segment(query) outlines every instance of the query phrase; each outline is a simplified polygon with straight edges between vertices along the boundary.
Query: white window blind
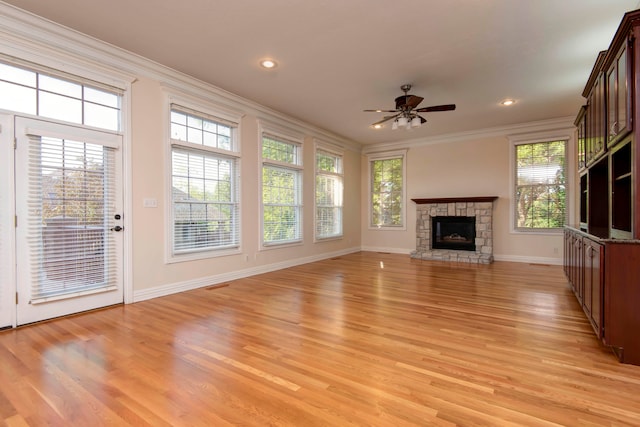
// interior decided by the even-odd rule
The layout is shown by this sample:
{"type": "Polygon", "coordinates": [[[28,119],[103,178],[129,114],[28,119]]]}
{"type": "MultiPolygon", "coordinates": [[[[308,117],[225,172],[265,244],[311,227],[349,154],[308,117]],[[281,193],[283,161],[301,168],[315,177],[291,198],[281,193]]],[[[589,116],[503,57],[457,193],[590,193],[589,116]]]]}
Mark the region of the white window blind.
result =
{"type": "Polygon", "coordinates": [[[567,142],[563,140],[529,143],[516,145],[515,150],[516,177],[515,200],[515,210],[516,228],[521,230],[534,229],[555,229],[563,227],[566,217],[566,190],[565,186],[566,174],[566,165],[565,156],[567,142]]]}
{"type": "Polygon", "coordinates": [[[115,149],[98,144],[34,135],[29,135],[28,197],[28,243],[30,259],[31,303],[43,302],[115,289],[117,271],[115,246],[110,228],[114,227],[115,193],[115,149]]]}
{"type": "Polygon", "coordinates": [[[176,253],[222,248],[234,248],[239,246],[239,213],[237,175],[237,160],[208,153],[187,150],[173,147],[173,169],[172,180],[174,224],[174,249],[176,253]]]}
{"type": "Polygon", "coordinates": [[[272,135],[264,134],[262,140],[262,153],[263,163],[262,174],[263,244],[266,246],[270,245],[297,242],[302,240],[302,183],[301,150],[300,145],[272,135]]]}
{"type": "Polygon", "coordinates": [[[341,155],[318,149],[316,155],[316,238],[320,239],[337,237],[342,235],[343,187],[343,163],[341,155]]]}
{"type": "Polygon", "coordinates": [[[185,255],[199,252],[238,249],[240,242],[239,165],[236,138],[237,124],[217,117],[172,104],[170,132],[172,163],[171,189],[173,224],[173,255],[185,255]]]}

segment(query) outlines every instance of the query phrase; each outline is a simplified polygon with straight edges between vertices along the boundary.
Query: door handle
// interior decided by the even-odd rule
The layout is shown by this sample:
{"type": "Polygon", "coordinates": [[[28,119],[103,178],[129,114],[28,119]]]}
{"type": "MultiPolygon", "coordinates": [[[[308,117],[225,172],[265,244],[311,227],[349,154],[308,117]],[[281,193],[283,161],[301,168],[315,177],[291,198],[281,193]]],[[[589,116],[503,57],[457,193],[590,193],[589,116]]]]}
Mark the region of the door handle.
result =
{"type": "Polygon", "coordinates": [[[109,230],[119,232],[123,230],[124,228],[118,225],[114,227],[109,230]]]}

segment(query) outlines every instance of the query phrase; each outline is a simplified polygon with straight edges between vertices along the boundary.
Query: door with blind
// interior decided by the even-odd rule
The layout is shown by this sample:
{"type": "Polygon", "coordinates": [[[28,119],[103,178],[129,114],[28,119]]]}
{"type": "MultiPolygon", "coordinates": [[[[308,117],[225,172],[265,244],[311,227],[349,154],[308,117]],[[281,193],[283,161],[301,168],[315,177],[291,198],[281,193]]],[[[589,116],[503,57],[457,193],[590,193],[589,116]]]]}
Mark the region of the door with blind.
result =
{"type": "Polygon", "coordinates": [[[15,155],[17,224],[16,228],[17,324],[24,324],[123,302],[122,262],[123,258],[123,231],[121,177],[122,165],[121,135],[33,119],[16,118],[15,125],[16,148],[15,155]]]}

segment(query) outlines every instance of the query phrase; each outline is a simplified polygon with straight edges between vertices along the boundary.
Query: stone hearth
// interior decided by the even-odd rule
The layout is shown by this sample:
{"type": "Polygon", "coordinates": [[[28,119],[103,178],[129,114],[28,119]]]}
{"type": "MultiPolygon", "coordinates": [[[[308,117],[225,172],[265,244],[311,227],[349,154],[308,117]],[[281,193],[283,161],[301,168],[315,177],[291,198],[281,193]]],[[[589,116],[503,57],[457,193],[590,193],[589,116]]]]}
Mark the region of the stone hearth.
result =
{"type": "Polygon", "coordinates": [[[417,209],[416,226],[416,250],[411,253],[411,257],[419,259],[449,261],[484,264],[493,263],[493,243],[492,228],[493,202],[498,197],[484,197],[438,198],[428,199],[412,199],[416,204],[417,209]],[[431,218],[436,216],[463,216],[467,217],[474,216],[476,229],[475,251],[465,251],[445,249],[433,249],[431,240],[432,236],[431,229],[432,223],[431,218]]]}

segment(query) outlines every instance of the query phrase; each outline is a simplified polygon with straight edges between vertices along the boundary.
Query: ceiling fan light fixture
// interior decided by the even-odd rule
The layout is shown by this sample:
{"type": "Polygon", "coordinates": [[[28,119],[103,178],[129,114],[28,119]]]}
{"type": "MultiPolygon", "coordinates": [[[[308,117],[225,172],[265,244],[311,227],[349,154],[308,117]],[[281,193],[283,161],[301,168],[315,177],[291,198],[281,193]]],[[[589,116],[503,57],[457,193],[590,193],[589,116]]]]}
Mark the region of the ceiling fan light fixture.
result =
{"type": "Polygon", "coordinates": [[[442,111],[451,111],[457,109],[455,104],[436,105],[427,107],[417,107],[423,101],[423,97],[407,94],[411,87],[410,83],[400,87],[404,94],[395,99],[395,109],[383,110],[385,109],[365,109],[364,112],[387,113],[394,113],[385,117],[370,126],[375,129],[379,129],[384,126],[376,126],[391,121],[391,129],[396,131],[399,127],[403,127],[409,130],[421,127],[427,120],[417,113],[426,113],[442,111]]]}
{"type": "Polygon", "coordinates": [[[385,126],[383,124],[379,123],[378,123],[371,126],[375,129],[381,129],[385,126]]]}
{"type": "Polygon", "coordinates": [[[515,100],[511,99],[506,99],[502,101],[501,100],[500,105],[505,106],[510,106],[514,104],[515,104],[515,100]]]}

